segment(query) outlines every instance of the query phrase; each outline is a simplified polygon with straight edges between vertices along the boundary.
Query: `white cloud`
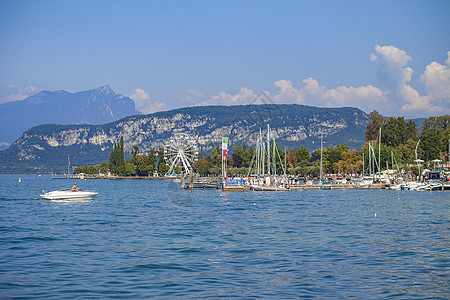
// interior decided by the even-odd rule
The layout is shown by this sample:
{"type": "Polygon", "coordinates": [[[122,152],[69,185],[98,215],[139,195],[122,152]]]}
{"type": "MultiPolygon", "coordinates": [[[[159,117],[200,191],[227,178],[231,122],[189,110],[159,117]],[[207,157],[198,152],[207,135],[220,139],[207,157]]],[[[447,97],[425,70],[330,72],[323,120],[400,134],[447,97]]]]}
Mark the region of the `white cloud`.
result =
{"type": "Polygon", "coordinates": [[[276,87],[280,88],[280,90],[278,94],[274,94],[272,97],[275,103],[295,103],[300,104],[305,102],[305,101],[302,90],[301,89],[297,89],[295,88],[290,80],[280,80],[273,83],[276,87]]]}
{"type": "MultiPolygon", "coordinates": [[[[274,82],[274,86],[278,87],[279,91],[272,94],[266,91],[262,93],[264,97],[269,96],[271,103],[282,103],[289,104],[293,103],[300,104],[306,104],[314,106],[328,106],[332,107],[347,106],[356,106],[367,111],[371,110],[374,104],[385,103],[387,99],[385,93],[372,85],[356,87],[351,87],[341,86],[335,89],[329,89],[324,86],[320,86],[317,80],[311,78],[303,79],[304,87],[296,89],[290,80],[281,80],[274,82]]],[[[217,95],[200,102],[199,105],[228,105],[251,104],[257,104],[268,99],[262,99],[252,90],[245,87],[241,87],[239,93],[231,94],[225,92],[221,92],[217,95]]]]}
{"type": "Polygon", "coordinates": [[[447,52],[448,58],[446,61],[446,65],[438,64],[440,63],[434,62],[430,63],[426,68],[425,72],[420,77],[422,83],[424,83],[426,91],[433,99],[441,99],[446,100],[447,105],[450,98],[450,51],[447,52]]]}
{"type": "Polygon", "coordinates": [[[450,71],[448,67],[450,60],[450,51],[447,53],[449,57],[446,61],[447,67],[436,62],[432,62],[427,66],[425,71],[421,76],[421,81],[425,86],[426,94],[422,95],[409,84],[412,78],[413,70],[406,65],[413,59],[405,52],[393,46],[382,46],[376,45],[374,49],[375,53],[371,55],[371,60],[376,62],[380,65],[377,73],[377,77],[380,84],[387,89],[386,93],[389,97],[391,103],[390,113],[396,113],[395,108],[397,106],[404,112],[424,115],[428,113],[447,113],[450,111],[449,107],[450,91],[450,71]]]}
{"type": "Polygon", "coordinates": [[[420,78],[425,88],[426,93],[422,95],[409,84],[415,71],[407,65],[413,59],[407,52],[394,46],[384,46],[376,45],[373,52],[370,56],[370,60],[378,64],[377,77],[380,87],[372,85],[354,86],[348,86],[342,85],[335,88],[329,88],[320,84],[317,80],[310,77],[302,80],[303,87],[296,88],[291,80],[282,79],[274,82],[274,86],[279,89],[273,93],[265,91],[260,94],[247,87],[241,87],[238,93],[233,94],[223,91],[213,96],[207,95],[192,89],[186,91],[181,102],[197,105],[223,105],[256,104],[261,100],[258,96],[262,94],[269,97],[272,103],[305,104],[315,106],[339,107],[346,106],[357,107],[367,112],[377,109],[380,113],[387,115],[425,116],[431,113],[450,113],[450,50],[447,54],[446,66],[436,62],[430,63],[420,78]]]}
{"type": "Polygon", "coordinates": [[[302,92],[307,103],[311,105],[320,105],[332,107],[349,106],[356,106],[363,110],[368,111],[372,110],[374,105],[378,105],[387,101],[386,94],[378,88],[371,85],[355,87],[340,86],[334,89],[329,89],[324,86],[320,86],[317,80],[309,78],[302,81],[306,85],[302,92]]]}
{"type": "Polygon", "coordinates": [[[219,92],[218,96],[213,96],[203,102],[199,105],[230,105],[251,104],[255,100],[257,96],[252,90],[245,87],[241,87],[239,93],[233,95],[225,92],[219,92]]]}
{"type": "Polygon", "coordinates": [[[402,98],[409,100],[404,105],[400,108],[405,111],[412,111],[433,112],[437,112],[442,109],[430,103],[431,97],[427,96],[422,96],[414,89],[410,85],[405,85],[400,92],[402,98]]]}
{"type": "Polygon", "coordinates": [[[147,114],[167,109],[166,104],[161,102],[152,102],[151,103],[149,94],[144,91],[144,90],[137,88],[133,94],[129,96],[130,98],[134,100],[136,107],[136,109],[143,113],[147,114]]]}
{"type": "Polygon", "coordinates": [[[150,100],[150,95],[143,90],[138,88],[136,90],[135,88],[135,93],[131,95],[130,94],[130,98],[134,100],[135,101],[145,101],[150,100]]]}
{"type": "Polygon", "coordinates": [[[413,73],[412,69],[406,66],[412,58],[404,51],[392,46],[384,46],[376,45],[374,49],[375,53],[371,55],[371,60],[379,64],[379,68],[377,72],[377,76],[379,83],[391,91],[400,91],[405,84],[410,81],[413,73]]]}
{"type": "Polygon", "coordinates": [[[4,86],[0,87],[2,88],[1,94],[3,95],[2,103],[7,102],[24,100],[30,96],[34,95],[40,91],[38,88],[31,85],[24,87],[26,88],[20,89],[18,88],[13,85],[6,85],[8,86],[4,86]]]}

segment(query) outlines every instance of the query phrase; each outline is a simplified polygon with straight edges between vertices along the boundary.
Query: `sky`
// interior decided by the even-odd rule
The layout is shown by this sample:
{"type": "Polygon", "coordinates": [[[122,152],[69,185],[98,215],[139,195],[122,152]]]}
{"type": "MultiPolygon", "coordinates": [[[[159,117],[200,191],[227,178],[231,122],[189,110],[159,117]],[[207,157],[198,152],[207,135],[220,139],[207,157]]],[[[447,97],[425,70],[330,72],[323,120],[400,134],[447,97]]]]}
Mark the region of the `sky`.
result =
{"type": "Polygon", "coordinates": [[[232,105],[258,103],[258,95],[264,91],[273,103],[293,103],[324,107],[357,107],[368,113],[375,110],[386,116],[425,117],[450,113],[450,0],[406,1],[286,1],[250,1],[164,1],[70,0],[52,1],[0,0],[0,103],[21,100],[42,90],[76,92],[93,89],[108,83],[116,93],[133,98],[137,109],[145,113],[197,105],[232,105]]]}

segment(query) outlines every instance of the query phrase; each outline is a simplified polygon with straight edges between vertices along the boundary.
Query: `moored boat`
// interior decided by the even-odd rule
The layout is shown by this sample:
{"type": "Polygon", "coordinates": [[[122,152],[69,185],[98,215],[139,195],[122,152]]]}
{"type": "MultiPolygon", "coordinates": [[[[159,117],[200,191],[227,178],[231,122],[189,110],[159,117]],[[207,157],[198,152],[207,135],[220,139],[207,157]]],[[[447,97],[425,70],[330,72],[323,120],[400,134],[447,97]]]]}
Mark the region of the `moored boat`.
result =
{"type": "Polygon", "coordinates": [[[274,192],[281,191],[289,191],[289,186],[281,186],[275,187],[277,186],[271,186],[255,185],[251,185],[251,189],[255,191],[276,191],[274,192]]]}

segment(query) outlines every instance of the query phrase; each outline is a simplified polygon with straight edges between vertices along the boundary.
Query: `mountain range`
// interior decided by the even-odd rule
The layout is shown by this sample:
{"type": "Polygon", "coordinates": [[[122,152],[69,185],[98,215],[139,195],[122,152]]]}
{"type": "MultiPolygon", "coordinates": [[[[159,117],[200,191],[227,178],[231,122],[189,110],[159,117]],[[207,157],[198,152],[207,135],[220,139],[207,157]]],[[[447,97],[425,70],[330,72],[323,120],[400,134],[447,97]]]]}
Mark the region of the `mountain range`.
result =
{"type": "MultiPolygon", "coordinates": [[[[164,146],[175,133],[186,133],[192,136],[198,146],[206,153],[220,144],[223,136],[228,136],[231,146],[235,144],[240,145],[245,142],[249,146],[254,146],[261,129],[264,133],[269,123],[273,136],[281,147],[298,148],[303,145],[311,151],[320,148],[320,137],[323,136],[324,147],[340,144],[347,144],[352,148],[360,149],[364,142],[365,127],[368,120],[367,114],[356,108],[323,108],[301,105],[259,104],[261,105],[221,106],[203,106],[183,108],[146,115],[134,115],[101,125],[39,125],[28,130],[6,150],[0,152],[0,173],[40,173],[63,172],[67,169],[67,158],[70,157],[71,164],[76,166],[107,161],[114,144],[123,136],[125,152],[129,153],[134,145],[139,145],[141,153],[164,146]]],[[[96,89],[87,94],[95,94],[96,89]]]]}
{"type": "Polygon", "coordinates": [[[5,149],[12,143],[19,138],[24,131],[34,126],[42,124],[102,124],[115,121],[127,116],[141,114],[135,107],[134,101],[127,97],[114,93],[112,89],[107,85],[95,89],[74,93],[67,92],[62,90],[53,92],[49,91],[43,91],[20,101],[9,102],[0,104],[0,149],[5,149]]]}

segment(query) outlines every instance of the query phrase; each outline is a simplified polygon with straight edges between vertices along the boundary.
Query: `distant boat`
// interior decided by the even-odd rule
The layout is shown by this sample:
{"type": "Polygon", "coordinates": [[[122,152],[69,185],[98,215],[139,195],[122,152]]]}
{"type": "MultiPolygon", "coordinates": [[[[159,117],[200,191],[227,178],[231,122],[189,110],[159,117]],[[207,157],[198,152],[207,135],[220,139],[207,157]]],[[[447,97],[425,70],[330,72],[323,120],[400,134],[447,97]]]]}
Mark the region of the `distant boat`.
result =
{"type": "Polygon", "coordinates": [[[60,190],[48,192],[40,195],[40,197],[51,200],[69,200],[86,199],[90,199],[99,194],[95,192],[86,191],[79,189],[74,190],[70,189],[63,189],[65,190],[60,190]]]}

